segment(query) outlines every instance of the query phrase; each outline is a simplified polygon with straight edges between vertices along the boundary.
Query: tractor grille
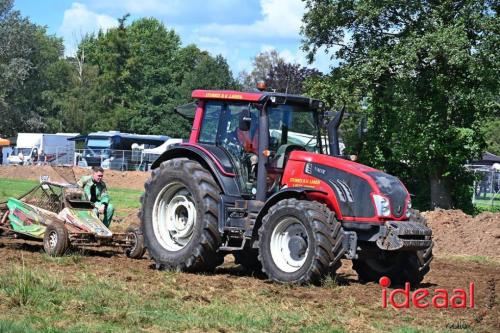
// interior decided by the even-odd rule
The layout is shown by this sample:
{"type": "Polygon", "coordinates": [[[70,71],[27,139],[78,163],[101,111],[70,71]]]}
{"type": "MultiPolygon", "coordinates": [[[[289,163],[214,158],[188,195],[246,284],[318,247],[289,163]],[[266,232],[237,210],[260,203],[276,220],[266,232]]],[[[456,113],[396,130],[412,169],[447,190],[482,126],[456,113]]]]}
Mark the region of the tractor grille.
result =
{"type": "Polygon", "coordinates": [[[378,186],[380,190],[385,196],[389,198],[391,206],[391,211],[394,216],[400,218],[405,210],[406,200],[408,193],[403,185],[399,179],[395,177],[385,173],[376,171],[378,172],[368,172],[367,174],[374,179],[378,186]]]}

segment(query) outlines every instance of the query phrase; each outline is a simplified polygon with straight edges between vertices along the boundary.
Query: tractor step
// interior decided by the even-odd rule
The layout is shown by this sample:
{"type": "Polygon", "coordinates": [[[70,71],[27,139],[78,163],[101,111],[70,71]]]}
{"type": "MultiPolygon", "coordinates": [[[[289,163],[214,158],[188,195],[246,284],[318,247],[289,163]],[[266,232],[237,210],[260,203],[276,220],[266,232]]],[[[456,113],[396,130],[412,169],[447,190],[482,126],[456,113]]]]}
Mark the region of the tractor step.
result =
{"type": "Polygon", "coordinates": [[[241,250],[245,247],[246,239],[244,236],[244,231],[239,228],[226,227],[223,239],[223,243],[218,250],[223,251],[228,251],[241,250]]]}

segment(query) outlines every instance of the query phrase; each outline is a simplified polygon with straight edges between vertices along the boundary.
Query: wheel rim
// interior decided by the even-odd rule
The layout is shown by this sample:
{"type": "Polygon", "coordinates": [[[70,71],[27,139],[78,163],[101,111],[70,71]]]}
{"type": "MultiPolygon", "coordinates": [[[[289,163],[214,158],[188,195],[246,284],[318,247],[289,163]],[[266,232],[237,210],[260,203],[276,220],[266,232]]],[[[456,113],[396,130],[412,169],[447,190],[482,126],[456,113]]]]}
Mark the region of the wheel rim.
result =
{"type": "Polygon", "coordinates": [[[171,183],[164,188],[157,197],[154,205],[153,216],[153,227],[156,238],[162,247],[169,251],[178,251],[184,248],[192,238],[197,216],[196,208],[191,193],[187,190],[183,184],[177,183],[171,183]]]}
{"type": "Polygon", "coordinates": [[[134,232],[130,232],[127,236],[129,242],[132,244],[129,249],[129,252],[133,252],[136,249],[137,245],[137,238],[135,233],[134,232]]]}
{"type": "Polygon", "coordinates": [[[300,269],[305,262],[309,252],[309,243],[306,229],[300,220],[292,217],[288,217],[281,220],[274,229],[272,233],[270,243],[271,255],[276,266],[281,270],[288,273],[292,273],[300,269]]]}
{"type": "Polygon", "coordinates": [[[56,246],[58,241],[58,237],[56,232],[55,231],[51,231],[49,234],[49,239],[48,241],[50,249],[54,249],[56,246]]]}

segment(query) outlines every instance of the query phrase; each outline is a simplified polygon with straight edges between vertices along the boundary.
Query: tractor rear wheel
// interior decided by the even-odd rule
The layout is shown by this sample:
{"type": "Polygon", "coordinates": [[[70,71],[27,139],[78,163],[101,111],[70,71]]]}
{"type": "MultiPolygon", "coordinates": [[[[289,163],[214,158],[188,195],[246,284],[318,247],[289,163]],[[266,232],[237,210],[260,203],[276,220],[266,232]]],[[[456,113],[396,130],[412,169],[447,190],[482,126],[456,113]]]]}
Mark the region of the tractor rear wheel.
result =
{"type": "Polygon", "coordinates": [[[264,217],[259,232],[259,259],[262,264],[262,269],[271,280],[282,283],[291,283],[304,284],[311,283],[320,284],[326,275],[334,273],[340,264],[340,259],[344,252],[342,244],[343,236],[341,226],[336,220],[333,213],[324,205],[318,202],[293,199],[287,199],[279,202],[270,208],[268,212],[264,217]]]}
{"type": "Polygon", "coordinates": [[[145,185],[145,192],[142,198],[141,217],[142,229],[146,246],[150,255],[155,260],[157,268],[178,269],[188,271],[211,271],[222,262],[217,252],[221,242],[221,238],[218,228],[218,212],[220,197],[220,189],[210,173],[199,162],[183,158],[169,160],[162,163],[159,168],[155,169],[145,185]]]}
{"type": "Polygon", "coordinates": [[[47,226],[45,231],[44,236],[43,244],[45,252],[50,256],[60,256],[64,255],[69,248],[70,243],[69,238],[68,232],[64,224],[57,222],[53,222],[47,226]]]}
{"type": "MultiPolygon", "coordinates": [[[[401,285],[408,281],[413,286],[420,284],[424,277],[430,270],[430,263],[433,258],[432,250],[433,243],[428,248],[415,252],[410,252],[404,251],[394,252],[378,250],[378,255],[374,258],[370,258],[359,260],[353,260],[353,268],[358,274],[360,280],[367,282],[377,282],[381,277],[386,276],[390,278],[393,284],[397,285],[401,285]]],[[[410,221],[427,225],[426,219],[417,211],[412,210],[410,221]]]]}

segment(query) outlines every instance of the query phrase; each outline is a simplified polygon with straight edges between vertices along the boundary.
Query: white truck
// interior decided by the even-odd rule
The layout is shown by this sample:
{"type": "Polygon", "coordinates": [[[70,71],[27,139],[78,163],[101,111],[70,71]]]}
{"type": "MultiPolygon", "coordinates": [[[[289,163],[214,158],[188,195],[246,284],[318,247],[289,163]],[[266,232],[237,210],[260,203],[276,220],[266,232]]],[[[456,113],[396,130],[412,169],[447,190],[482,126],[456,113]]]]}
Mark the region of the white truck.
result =
{"type": "Polygon", "coordinates": [[[54,134],[34,133],[18,133],[17,141],[14,150],[8,159],[8,164],[26,165],[35,164],[38,162],[44,162],[47,164],[72,164],[75,150],[75,141],[69,141],[67,140],[80,134],[76,133],[58,133],[54,134]],[[44,161],[39,157],[42,156],[42,151],[44,155],[44,161]]]}

